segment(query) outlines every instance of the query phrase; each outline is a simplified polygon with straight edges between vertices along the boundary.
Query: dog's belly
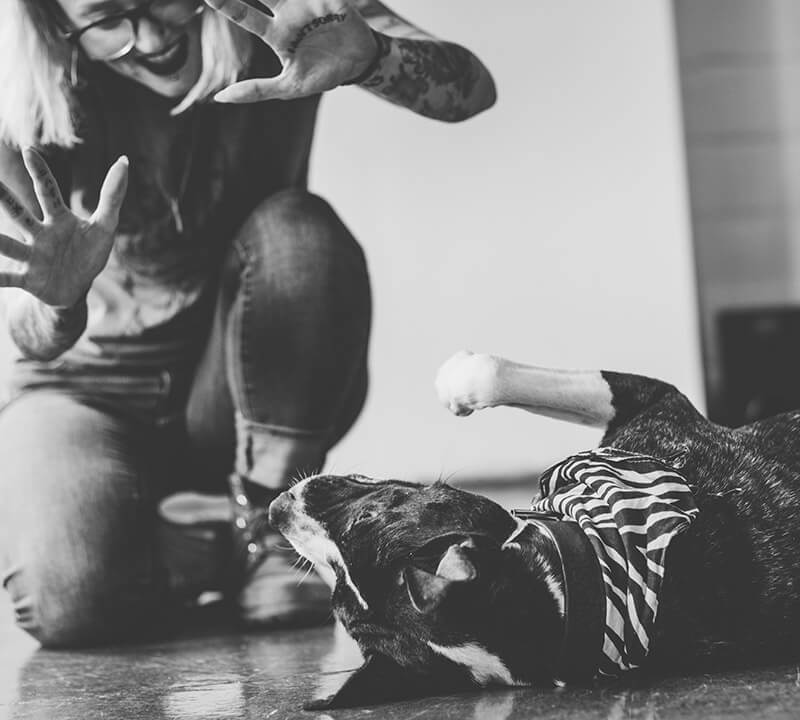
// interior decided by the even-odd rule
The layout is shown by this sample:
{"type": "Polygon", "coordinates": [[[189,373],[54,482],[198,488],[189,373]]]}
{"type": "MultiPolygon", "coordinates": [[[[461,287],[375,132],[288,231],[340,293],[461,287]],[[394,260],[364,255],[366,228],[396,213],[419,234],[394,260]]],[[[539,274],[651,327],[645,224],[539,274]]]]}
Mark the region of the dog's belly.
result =
{"type": "Polygon", "coordinates": [[[714,425],[679,400],[661,403],[606,434],[603,444],[662,458],[680,457],[676,465],[693,490],[700,512],[696,520],[670,547],[664,589],[656,626],[655,653],[672,650],[678,653],[701,644],[706,650],[731,641],[739,646],[772,648],[800,641],[800,413],[790,413],[735,430],[714,425]]]}
{"type": "Polygon", "coordinates": [[[712,650],[716,643],[732,642],[743,648],[760,648],[766,651],[797,643],[800,637],[800,497],[794,477],[782,466],[766,463],[767,475],[759,475],[765,464],[744,468],[716,466],[715,472],[703,464],[694,475],[698,481],[697,500],[700,512],[694,524],[678,537],[670,549],[660,615],[656,625],[656,644],[663,643],[675,648],[692,646],[702,654],[712,650]],[[725,478],[718,478],[716,468],[731,473],[725,478]],[[726,487],[719,496],[708,491],[726,487]]]}

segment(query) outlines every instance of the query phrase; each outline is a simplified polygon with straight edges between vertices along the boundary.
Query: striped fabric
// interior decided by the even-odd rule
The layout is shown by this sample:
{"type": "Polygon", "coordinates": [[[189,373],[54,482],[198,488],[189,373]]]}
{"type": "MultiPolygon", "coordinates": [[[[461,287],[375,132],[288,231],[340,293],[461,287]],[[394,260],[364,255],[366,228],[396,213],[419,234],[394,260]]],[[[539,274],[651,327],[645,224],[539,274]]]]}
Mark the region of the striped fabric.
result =
{"type": "Polygon", "coordinates": [[[600,674],[613,676],[641,665],[647,656],[665,570],[664,563],[667,548],[673,537],[688,526],[698,511],[691,492],[682,476],[666,463],[648,456],[637,455],[612,448],[600,448],[573,456],[547,470],[540,478],[541,499],[533,503],[531,510],[555,514],[565,519],[577,521],[591,543],[600,562],[606,593],[606,623],[600,674]]]}

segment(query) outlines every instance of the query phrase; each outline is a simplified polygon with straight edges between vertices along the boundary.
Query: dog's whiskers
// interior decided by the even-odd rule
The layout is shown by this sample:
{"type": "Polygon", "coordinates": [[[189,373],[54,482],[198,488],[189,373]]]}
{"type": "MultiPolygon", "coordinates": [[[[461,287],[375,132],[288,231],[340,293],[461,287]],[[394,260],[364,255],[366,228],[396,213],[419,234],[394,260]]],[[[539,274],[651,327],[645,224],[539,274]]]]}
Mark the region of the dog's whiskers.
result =
{"type": "Polygon", "coordinates": [[[434,484],[445,485],[449,485],[451,481],[458,474],[458,470],[450,472],[445,478],[443,472],[440,472],[434,484]]]}
{"type": "Polygon", "coordinates": [[[304,575],[300,579],[297,584],[299,586],[307,579],[314,569],[314,564],[309,561],[309,566],[307,570],[304,575]]]}
{"type": "Polygon", "coordinates": [[[309,478],[314,476],[316,473],[311,470],[299,470],[289,481],[289,489],[309,478]]]}

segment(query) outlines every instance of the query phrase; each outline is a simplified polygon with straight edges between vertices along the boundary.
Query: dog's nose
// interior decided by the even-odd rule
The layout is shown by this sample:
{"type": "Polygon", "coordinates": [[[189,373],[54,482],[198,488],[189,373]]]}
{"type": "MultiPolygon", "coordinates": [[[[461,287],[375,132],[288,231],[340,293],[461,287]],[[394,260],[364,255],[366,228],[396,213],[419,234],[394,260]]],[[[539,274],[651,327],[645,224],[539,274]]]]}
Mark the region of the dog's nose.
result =
{"type": "Polygon", "coordinates": [[[283,492],[273,500],[268,509],[268,516],[270,525],[277,530],[282,530],[287,523],[289,518],[292,504],[294,499],[289,490],[283,492]]]}

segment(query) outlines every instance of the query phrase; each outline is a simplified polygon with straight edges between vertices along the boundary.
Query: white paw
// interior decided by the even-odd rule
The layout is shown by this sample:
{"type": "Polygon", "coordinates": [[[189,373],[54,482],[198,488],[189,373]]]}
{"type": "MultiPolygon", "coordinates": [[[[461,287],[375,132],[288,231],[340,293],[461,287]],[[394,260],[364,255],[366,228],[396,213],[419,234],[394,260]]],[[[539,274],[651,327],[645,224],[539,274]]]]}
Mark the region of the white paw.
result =
{"type": "Polygon", "coordinates": [[[483,409],[491,405],[496,394],[498,375],[501,359],[490,355],[473,353],[468,351],[459,351],[446,361],[438,371],[435,383],[436,389],[440,402],[456,415],[463,416],[469,415],[475,410],[483,409]]]}

